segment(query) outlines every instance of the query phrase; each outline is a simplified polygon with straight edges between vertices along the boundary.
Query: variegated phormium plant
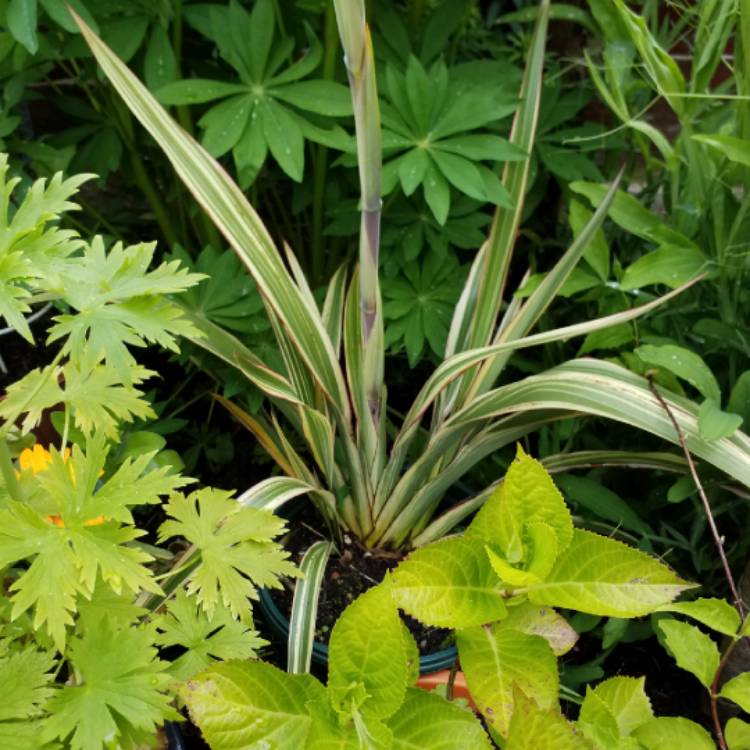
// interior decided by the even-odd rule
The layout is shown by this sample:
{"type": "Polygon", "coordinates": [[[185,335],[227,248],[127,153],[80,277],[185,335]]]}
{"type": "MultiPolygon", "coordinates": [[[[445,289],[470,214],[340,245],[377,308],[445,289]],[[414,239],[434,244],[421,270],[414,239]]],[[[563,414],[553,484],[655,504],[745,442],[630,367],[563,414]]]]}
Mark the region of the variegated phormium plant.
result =
{"type": "MultiPolygon", "coordinates": [[[[267,395],[274,411],[255,418],[230,405],[277,462],[284,476],[270,478],[251,488],[241,498],[247,504],[276,508],[293,497],[308,493],[334,530],[346,528],[370,548],[419,546],[443,536],[484,503],[492,488],[435,517],[446,490],[483,458],[549,422],[574,415],[596,415],[631,425],[675,443],[674,429],[644,379],[610,363],[587,359],[570,361],[541,374],[497,386],[506,365],[515,350],[581,335],[646,314],[681,290],[625,312],[540,333],[530,333],[575,266],[607,214],[618,180],[569,248],[525,301],[506,294],[506,285],[523,209],[530,167],[529,159],[507,163],[502,177],[514,208],[498,207],[488,238],[477,254],[452,319],[444,360],[427,381],[399,425],[392,422],[387,403],[378,261],[381,149],[372,47],[362,0],[336,1],[335,5],[354,105],[362,196],[362,223],[359,263],[352,273],[344,266],[334,274],[320,309],[291,249],[280,253],[254,209],[216,161],[171,119],[150,93],[80,18],[76,20],[103,70],[135,116],[157,140],[178,173],[252,274],[264,299],[285,364],[284,372],[273,370],[227,332],[194,314],[189,319],[202,334],[195,342],[238,369],[267,395]],[[300,438],[310,452],[310,462],[297,451],[300,438]]],[[[750,439],[741,432],[710,443],[699,436],[696,405],[688,400],[665,394],[694,453],[750,487],[750,439]]],[[[510,141],[530,154],[537,128],[549,3],[542,0],[531,45],[510,141]]],[[[577,465],[575,456],[567,456],[565,468],[577,465]]]]}

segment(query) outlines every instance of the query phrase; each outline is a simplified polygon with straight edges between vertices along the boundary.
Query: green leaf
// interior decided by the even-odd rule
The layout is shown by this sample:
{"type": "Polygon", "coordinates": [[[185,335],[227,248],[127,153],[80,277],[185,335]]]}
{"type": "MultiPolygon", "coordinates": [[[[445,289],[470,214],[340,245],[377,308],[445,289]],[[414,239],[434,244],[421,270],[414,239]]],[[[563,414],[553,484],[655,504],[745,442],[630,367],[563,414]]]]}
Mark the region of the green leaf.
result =
{"type": "Polygon", "coordinates": [[[157,90],[175,81],[178,74],[177,62],[171,42],[163,25],[158,23],[153,25],[146,49],[144,63],[144,75],[147,86],[152,90],[157,90]]]}
{"type": "Polygon", "coordinates": [[[739,429],[744,419],[740,415],[729,413],[722,411],[716,401],[711,398],[707,398],[701,406],[698,415],[698,424],[701,436],[708,441],[712,441],[731,436],[739,429]]]}
{"type": "Polygon", "coordinates": [[[689,750],[715,750],[716,746],[708,732],[697,724],[687,719],[679,717],[658,717],[641,726],[633,732],[633,736],[637,739],[646,750],[689,750]]]}
{"type": "Polygon", "coordinates": [[[245,661],[220,663],[211,667],[187,682],[180,690],[180,694],[187,704],[191,719],[199,728],[213,750],[236,750],[240,748],[304,748],[311,724],[311,718],[305,705],[312,701],[326,701],[323,686],[310,675],[289,675],[269,664],[245,661]]]}
{"type": "Polygon", "coordinates": [[[732,136],[719,134],[700,134],[696,135],[691,135],[692,139],[718,150],[728,159],[733,162],[745,166],[750,166],[750,142],[749,140],[732,136]]]}
{"type": "Polygon", "coordinates": [[[53,696],[48,705],[51,714],[44,731],[44,738],[68,740],[71,750],[99,750],[118,737],[123,745],[133,731],[153,733],[167,719],[178,719],[179,715],[171,707],[167,689],[171,679],[166,671],[169,663],[159,660],[153,643],[154,631],[147,627],[113,628],[107,619],[103,619],[85,633],[72,639],[68,653],[68,658],[78,678],[77,683],[65,685],[53,696]]]}
{"type": "Polygon", "coordinates": [[[265,139],[272,154],[280,166],[287,175],[297,182],[301,182],[304,166],[304,143],[301,130],[286,108],[280,104],[267,100],[263,100],[257,105],[265,139]]]}
{"type": "Polygon", "coordinates": [[[736,703],[746,712],[750,712],[750,672],[743,672],[725,683],[721,688],[720,695],[736,703]]]}
{"type": "Polygon", "coordinates": [[[683,246],[675,244],[665,244],[641,257],[625,269],[620,285],[623,290],[633,290],[654,284],[663,284],[671,288],[675,288],[695,277],[707,269],[708,259],[700,250],[691,246],[683,246]]]}
{"type": "Polygon", "coordinates": [[[57,315],[47,340],[51,342],[68,336],[61,349],[85,369],[91,369],[102,360],[111,365],[123,382],[127,384],[134,360],[126,345],[144,346],[147,342],[157,343],[172,351],[178,351],[175,336],[196,333],[195,329],[182,316],[180,309],[166,299],[165,295],[180,292],[198,282],[203,277],[181,268],[178,261],[164,262],[152,271],[145,271],[152,259],[156,243],[125,246],[118,242],[106,254],[102,237],[97,237],[85,249],[76,269],[76,283],[65,290],[65,300],[78,313],[57,315]]]}
{"type": "MultiPolygon", "coordinates": [[[[654,213],[643,207],[636,197],[622,190],[618,190],[610,207],[608,215],[617,225],[631,233],[660,245],[673,245],[698,249],[696,245],[684,235],[668,226],[654,213]]],[[[605,184],[600,184],[578,181],[570,184],[571,190],[588,198],[594,206],[598,207],[605,198],[609,187],[605,184]]]]}
{"type": "Polygon", "coordinates": [[[236,94],[245,94],[249,93],[247,85],[204,79],[191,79],[168,83],[159,88],[154,92],[154,96],[163,104],[170,105],[183,105],[204,103],[236,94]]]}
{"type": "Polygon", "coordinates": [[[591,750],[591,746],[562,715],[557,706],[548,710],[543,710],[517,690],[515,698],[515,705],[509,731],[505,750],[591,750]]]}
{"type": "Polygon", "coordinates": [[[396,714],[389,720],[388,725],[393,733],[392,750],[413,750],[418,747],[432,750],[489,750],[490,744],[485,733],[477,719],[467,710],[423,690],[410,688],[406,692],[405,700],[396,714]]]}
{"type": "Polygon", "coordinates": [[[0,731],[11,731],[19,726],[19,720],[34,719],[38,722],[49,699],[54,694],[52,669],[55,663],[52,653],[40,651],[28,646],[3,655],[0,659],[0,677],[3,687],[3,700],[0,706],[0,731]]]}
{"type": "Polygon", "coordinates": [[[352,100],[348,89],[343,85],[332,81],[322,80],[308,80],[288,84],[270,89],[269,94],[274,97],[303,110],[330,117],[343,117],[352,115],[352,100]]]}
{"type": "MultiPolygon", "coordinates": [[[[274,35],[274,8],[271,0],[257,0],[249,17],[249,39],[241,41],[246,45],[249,72],[253,81],[258,82],[263,80],[274,35]]],[[[238,25],[234,33],[243,33],[243,29],[238,25]]],[[[238,3],[231,4],[240,7],[238,3]]]]}
{"type": "Polygon", "coordinates": [[[472,697],[488,724],[502,736],[507,736],[514,708],[514,689],[518,690],[544,710],[550,709],[557,704],[559,682],[556,657],[546,640],[539,636],[530,635],[505,627],[504,621],[491,625],[456,631],[456,637],[460,659],[472,697]]]}
{"type": "Polygon", "coordinates": [[[645,344],[635,349],[635,353],[647,364],[665,369],[689,383],[707,399],[713,399],[718,404],[721,400],[721,392],[716,378],[700,356],[689,350],[672,344],[656,345],[645,344]]]}
{"type": "Polygon", "coordinates": [[[501,137],[494,135],[488,135],[472,134],[442,139],[433,144],[432,149],[447,151],[473,161],[488,160],[504,162],[509,161],[524,161],[528,155],[518,146],[501,137]]]}
{"type": "Polygon", "coordinates": [[[627,738],[639,727],[652,719],[654,715],[648,698],[645,692],[645,678],[625,677],[620,676],[610,678],[601,682],[593,689],[589,688],[582,709],[582,717],[586,708],[586,703],[592,695],[604,703],[614,718],[619,735],[627,738]]]}
{"type": "Polygon", "coordinates": [[[398,173],[400,182],[405,195],[410,196],[423,181],[430,165],[430,161],[425,149],[416,148],[409,151],[402,157],[398,161],[398,173]]]}
{"type": "Polygon", "coordinates": [[[257,586],[280,588],[280,575],[298,575],[297,570],[287,559],[289,555],[273,539],[285,530],[285,523],[268,511],[239,505],[231,496],[230,492],[207,488],[193,493],[187,497],[175,493],[164,508],[169,518],[159,529],[159,542],[174,536],[183,536],[200,551],[200,565],[191,576],[187,589],[189,594],[195,593],[199,602],[210,618],[216,610],[220,601],[229,608],[235,618],[242,619],[247,616],[249,605],[248,598],[257,599],[257,586]]]}
{"type": "Polygon", "coordinates": [[[742,417],[745,430],[750,429],[750,370],[746,370],[736,380],[729,397],[727,407],[728,411],[732,413],[738,414],[742,417]]]}
{"type": "Polygon", "coordinates": [[[333,708],[346,720],[356,712],[366,718],[385,719],[395,713],[402,704],[407,684],[407,668],[405,648],[400,619],[392,597],[390,582],[388,578],[381,584],[371,589],[350,604],[336,623],[332,631],[329,649],[329,679],[328,690],[333,708]]]}
{"type": "Polygon", "coordinates": [[[618,495],[600,483],[587,477],[566,474],[556,477],[555,482],[566,495],[573,501],[597,516],[629,530],[642,534],[648,532],[649,527],[633,509],[618,495]]]}
{"type": "Polygon", "coordinates": [[[506,613],[501,584],[491,566],[484,549],[473,540],[461,538],[448,538],[413,551],[392,573],[393,595],[397,605],[426,624],[438,627],[464,628],[482,624],[502,618],[506,613]]]}
{"type": "Polygon", "coordinates": [[[445,224],[450,210],[450,189],[448,183],[440,171],[436,168],[434,164],[430,164],[426,172],[423,184],[424,198],[436,220],[441,226],[445,224]]]}
{"type": "Polygon", "coordinates": [[[530,635],[540,636],[546,640],[556,656],[561,656],[567,653],[574,646],[578,639],[578,634],[561,615],[551,608],[537,606],[527,601],[521,601],[509,606],[507,616],[503,621],[504,627],[530,635]]]}
{"type": "Polygon", "coordinates": [[[10,0],[7,6],[5,18],[9,30],[14,39],[24,46],[30,54],[35,55],[38,49],[37,26],[37,0],[10,0]]]}
{"type": "Polygon", "coordinates": [[[67,31],[74,34],[80,33],[78,28],[68,10],[67,6],[70,5],[98,34],[99,30],[95,20],[81,0],[71,0],[67,2],[64,0],[40,0],[40,3],[49,17],[67,31]]]}
{"type": "Polygon", "coordinates": [[[661,607],[658,611],[673,612],[685,615],[705,625],[715,631],[731,637],[736,636],[741,624],[737,610],[725,600],[713,598],[699,598],[691,601],[677,602],[661,607]]]}
{"type": "Polygon", "coordinates": [[[246,93],[229,98],[213,107],[197,121],[204,130],[202,144],[208,153],[215,157],[221,156],[228,152],[237,144],[248,125],[251,117],[257,113],[259,105],[252,95],[246,93]]]}
{"type": "Polygon", "coordinates": [[[460,191],[476,200],[483,201],[487,199],[483,180],[476,166],[466,158],[447,152],[442,152],[438,150],[431,150],[431,158],[445,178],[460,191]]]}
{"type": "Polygon", "coordinates": [[[509,562],[516,563],[526,559],[523,547],[522,535],[527,524],[532,521],[546,524],[554,531],[559,552],[565,551],[573,536],[572,518],[560,493],[555,486],[549,474],[539,462],[525,454],[519,443],[516,457],[510,466],[502,483],[480,510],[467,530],[467,537],[479,537],[491,545],[498,545],[509,562]]]}
{"type": "Polygon", "coordinates": [[[210,619],[194,599],[180,589],[167,605],[167,613],[156,621],[159,632],[154,642],[163,647],[182,647],[186,651],[170,662],[169,673],[181,682],[189,679],[216,660],[245,660],[255,658],[258,650],[267,643],[254,631],[237,622],[226,608],[220,605],[210,619]]]}
{"type": "MultiPolygon", "coordinates": [[[[601,280],[605,281],[609,278],[610,258],[610,253],[603,230],[599,228],[590,240],[586,249],[583,254],[585,259],[597,274],[601,280]]],[[[578,237],[591,219],[593,215],[581,202],[572,197],[569,206],[569,221],[574,237],[578,237]]]]}
{"type": "Polygon", "coordinates": [[[570,546],[560,555],[550,576],[545,581],[528,587],[529,599],[536,604],[563,607],[591,614],[615,617],[634,617],[647,614],[675,598],[678,594],[691,586],[676,576],[669,568],[647,554],[612,539],[576,528],[570,546]]]}
{"type": "Polygon", "coordinates": [[[716,643],[707,635],[694,626],[683,622],[669,618],[658,621],[657,627],[661,634],[661,642],[677,663],[679,667],[694,674],[707,689],[711,687],[719,665],[720,655],[716,643]]]}
{"type": "Polygon", "coordinates": [[[728,721],[724,730],[725,738],[727,742],[729,750],[750,750],[750,724],[740,719],[732,717],[728,721]]]}

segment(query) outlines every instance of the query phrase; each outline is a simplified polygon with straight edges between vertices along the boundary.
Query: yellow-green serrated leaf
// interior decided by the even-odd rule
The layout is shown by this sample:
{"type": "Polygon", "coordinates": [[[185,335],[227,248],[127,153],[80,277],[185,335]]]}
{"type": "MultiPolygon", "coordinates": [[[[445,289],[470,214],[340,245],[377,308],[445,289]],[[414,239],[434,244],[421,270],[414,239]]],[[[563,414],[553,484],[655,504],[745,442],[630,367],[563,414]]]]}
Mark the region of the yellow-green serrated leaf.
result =
{"type": "Polygon", "coordinates": [[[586,696],[582,705],[576,726],[591,743],[599,750],[620,750],[620,744],[621,734],[614,713],[604,700],[589,688],[587,688],[586,696]]]}
{"type": "Polygon", "coordinates": [[[733,678],[723,685],[720,695],[734,702],[738,705],[746,712],[750,712],[750,672],[744,672],[733,678]]]}
{"type": "Polygon", "coordinates": [[[679,578],[666,566],[647,554],[612,539],[587,531],[575,529],[571,544],[560,556],[547,580],[529,587],[527,592],[531,601],[537,604],[557,606],[597,615],[627,618],[645,615],[672,600],[683,591],[693,586],[679,578]]]}
{"type": "Polygon", "coordinates": [[[677,602],[661,607],[659,611],[680,613],[698,621],[715,631],[731,637],[735,636],[740,626],[740,619],[737,610],[725,600],[714,598],[701,598],[691,601],[677,602]]]}
{"type": "Polygon", "coordinates": [[[658,717],[646,723],[632,733],[646,750],[698,750],[715,750],[716,746],[708,732],[696,723],[682,717],[658,717]]]}
{"type": "Polygon", "coordinates": [[[328,690],[332,706],[342,716],[348,718],[356,711],[366,718],[385,719],[395,713],[403,701],[407,683],[408,671],[402,625],[390,589],[390,582],[387,577],[382,584],[369,590],[349,605],[333,628],[329,649],[329,679],[328,690]]]}
{"type": "Polygon", "coordinates": [[[750,724],[738,718],[730,718],[725,727],[724,734],[728,746],[728,750],[750,750],[750,724]]]}
{"type": "Polygon", "coordinates": [[[393,733],[392,750],[413,750],[418,747],[433,750],[488,750],[491,746],[481,725],[471,712],[445,700],[436,694],[417,689],[409,688],[400,710],[387,722],[393,733]]]}
{"type": "Polygon", "coordinates": [[[619,676],[605,680],[597,685],[591,692],[603,701],[609,708],[616,720],[620,735],[629,736],[637,728],[653,718],[653,714],[650,701],[645,691],[645,678],[625,677],[619,676]]]}
{"type": "Polygon", "coordinates": [[[501,583],[492,568],[483,548],[473,540],[461,538],[448,538],[416,550],[392,572],[393,596],[399,607],[426,624],[441,627],[463,628],[494,621],[504,617],[507,610],[503,600],[501,583]]]}
{"type": "Polygon", "coordinates": [[[557,707],[546,710],[540,709],[534,702],[517,692],[515,699],[515,707],[505,750],[595,750],[593,746],[564,718],[557,707]]]}
{"type": "Polygon", "coordinates": [[[467,536],[479,536],[487,542],[499,545],[509,563],[516,563],[525,558],[520,537],[529,522],[543,522],[554,530],[559,550],[563,551],[570,543],[573,533],[572,518],[561,494],[555,486],[549,474],[539,462],[525,454],[519,444],[516,458],[512,463],[499,490],[484,504],[467,531],[467,536]]]}
{"type": "Polygon", "coordinates": [[[717,645],[710,637],[693,625],[669,618],[658,621],[657,627],[661,634],[661,642],[676,661],[679,667],[694,674],[706,688],[710,688],[719,665],[720,655],[717,645]]]}
{"type": "Polygon", "coordinates": [[[470,692],[478,708],[489,725],[503,737],[507,737],[514,708],[514,689],[518,689],[544,710],[552,708],[557,702],[559,681],[556,656],[544,638],[505,628],[501,624],[484,626],[457,631],[456,636],[460,658],[470,692]]]}
{"type": "Polygon", "coordinates": [[[502,622],[502,627],[520,631],[530,635],[542,636],[548,643],[556,656],[564,655],[574,646],[578,639],[578,633],[569,625],[567,621],[552,608],[537,606],[527,600],[509,607],[507,616],[502,622]]]}
{"type": "Polygon", "coordinates": [[[321,684],[309,675],[291,675],[263,662],[241,662],[234,661],[217,664],[204,671],[181,687],[180,694],[187,704],[191,719],[199,728],[213,750],[239,750],[247,748],[304,748],[311,724],[311,719],[306,707],[309,701],[325,701],[325,693],[321,684]]]}

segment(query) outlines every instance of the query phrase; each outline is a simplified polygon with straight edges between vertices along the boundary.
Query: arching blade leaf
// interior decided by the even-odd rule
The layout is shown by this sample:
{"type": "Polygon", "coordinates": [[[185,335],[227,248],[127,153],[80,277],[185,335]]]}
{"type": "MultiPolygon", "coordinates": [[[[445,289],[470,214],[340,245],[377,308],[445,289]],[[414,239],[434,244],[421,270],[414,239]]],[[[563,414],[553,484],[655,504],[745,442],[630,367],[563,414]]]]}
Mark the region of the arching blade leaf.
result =
{"type": "Polygon", "coordinates": [[[303,578],[296,582],[289,629],[287,671],[291,673],[309,673],[315,635],[319,593],[328,559],[333,546],[330,542],[320,541],[313,544],[306,552],[300,566],[303,578]]]}
{"type": "Polygon", "coordinates": [[[81,18],[71,11],[78,26],[102,69],[134,115],[156,140],[184,183],[211,218],[252,274],[261,292],[280,320],[306,364],[343,419],[349,419],[349,403],[342,373],[318,310],[294,282],[286,268],[265,227],[238,187],[216,161],[191,137],[178,126],[148,90],[102,41],[81,18]]]}

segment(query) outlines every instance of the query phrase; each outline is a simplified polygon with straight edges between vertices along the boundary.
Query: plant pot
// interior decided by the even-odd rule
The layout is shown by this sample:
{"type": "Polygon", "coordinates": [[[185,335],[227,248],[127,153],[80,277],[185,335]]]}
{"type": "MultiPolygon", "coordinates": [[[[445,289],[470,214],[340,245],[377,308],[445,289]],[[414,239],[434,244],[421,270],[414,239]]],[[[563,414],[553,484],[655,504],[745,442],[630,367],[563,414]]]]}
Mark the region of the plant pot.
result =
{"type": "MultiPolygon", "coordinates": [[[[281,611],[273,600],[270,593],[267,589],[260,589],[258,606],[272,630],[282,639],[287,641],[289,633],[289,619],[281,611]]],[[[430,654],[420,656],[420,675],[426,675],[442,671],[448,672],[457,658],[457,651],[455,647],[450,647],[430,654]]],[[[317,641],[313,644],[312,659],[318,665],[328,667],[328,645],[317,641]]]]}
{"type": "MultiPolygon", "coordinates": [[[[451,669],[444,669],[439,671],[428,674],[424,674],[417,680],[417,686],[428,691],[432,691],[441,686],[447,686],[450,680],[451,669]]],[[[476,706],[468,689],[463,671],[457,671],[454,678],[452,693],[453,699],[457,698],[466,700],[471,708],[476,711],[476,706]]]]}

